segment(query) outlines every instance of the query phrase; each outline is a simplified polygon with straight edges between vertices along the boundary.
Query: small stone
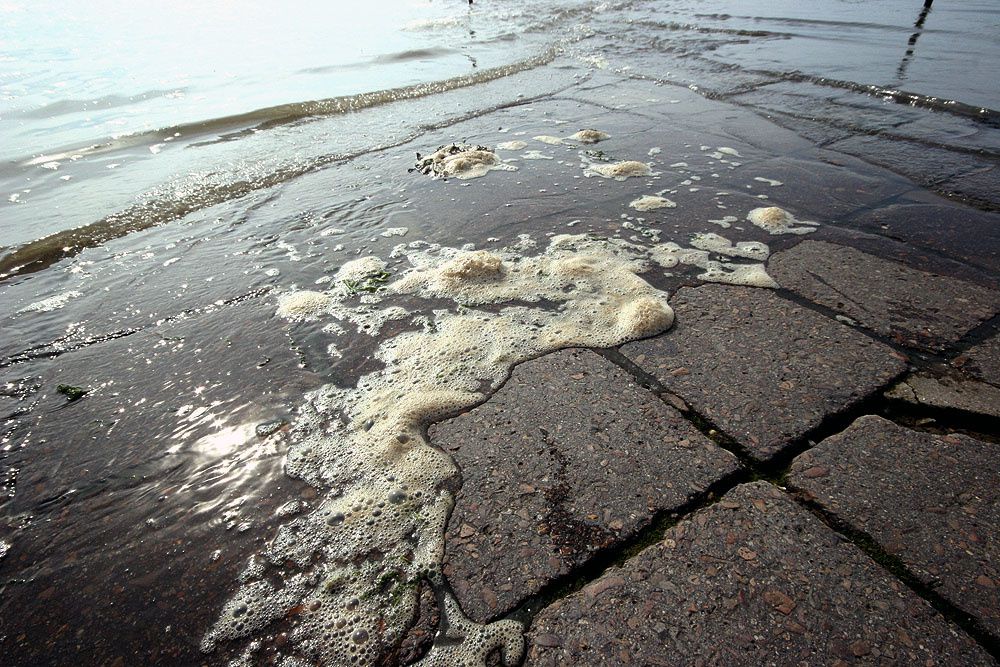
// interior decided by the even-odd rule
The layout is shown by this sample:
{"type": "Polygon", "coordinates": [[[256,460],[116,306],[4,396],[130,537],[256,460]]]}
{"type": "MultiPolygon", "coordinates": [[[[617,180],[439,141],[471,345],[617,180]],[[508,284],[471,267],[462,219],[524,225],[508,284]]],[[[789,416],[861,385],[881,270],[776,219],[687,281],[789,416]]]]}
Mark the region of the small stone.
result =
{"type": "Polygon", "coordinates": [[[459,533],[459,537],[466,539],[472,536],[477,532],[475,528],[467,523],[463,523],[460,529],[459,533]]]}
{"type": "Polygon", "coordinates": [[[753,560],[757,558],[757,553],[754,551],[746,547],[740,547],[737,552],[740,557],[744,560],[749,561],[753,560]]]}
{"type": "Polygon", "coordinates": [[[829,474],[829,468],[822,466],[815,466],[810,468],[809,468],[802,473],[803,476],[811,479],[824,477],[829,474]]]}
{"type": "Polygon", "coordinates": [[[988,588],[995,588],[995,582],[989,577],[985,575],[981,575],[976,578],[976,583],[981,586],[988,588]]]}
{"type": "Polygon", "coordinates": [[[558,647],[562,645],[562,640],[559,636],[552,634],[541,634],[534,637],[534,643],[541,646],[548,647],[558,647]]]}
{"type": "Polygon", "coordinates": [[[625,582],[624,577],[617,576],[606,576],[599,579],[584,587],[583,592],[589,597],[596,598],[609,589],[622,586],[625,582]]]}
{"type": "Polygon", "coordinates": [[[781,591],[775,590],[768,590],[763,595],[764,600],[776,610],[785,615],[789,615],[796,605],[793,599],[781,591]]]}
{"type": "Polygon", "coordinates": [[[871,653],[871,648],[869,642],[862,640],[858,640],[850,644],[849,648],[852,654],[856,657],[862,657],[871,653]]]}

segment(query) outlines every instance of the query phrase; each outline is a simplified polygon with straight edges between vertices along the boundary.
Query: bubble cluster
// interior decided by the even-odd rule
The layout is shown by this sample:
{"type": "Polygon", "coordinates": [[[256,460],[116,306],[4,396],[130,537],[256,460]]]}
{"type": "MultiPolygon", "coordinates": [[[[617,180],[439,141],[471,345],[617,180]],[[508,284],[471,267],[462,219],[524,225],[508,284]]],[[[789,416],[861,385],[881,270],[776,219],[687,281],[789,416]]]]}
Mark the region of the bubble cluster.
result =
{"type": "Polygon", "coordinates": [[[655,195],[645,195],[630,202],[629,206],[635,210],[644,212],[664,208],[672,208],[676,207],[676,203],[669,199],[655,195]]]}
{"type": "Polygon", "coordinates": [[[788,234],[804,234],[813,232],[819,223],[810,221],[799,221],[791,213],[777,206],[771,207],[755,208],[748,213],[747,218],[751,223],[773,235],[788,234]]]}
{"type": "Polygon", "coordinates": [[[605,178],[611,178],[616,180],[623,181],[631,177],[640,177],[653,175],[653,173],[649,164],[642,162],[631,160],[605,164],[592,164],[587,166],[584,173],[587,176],[596,175],[605,178]]]}
{"type": "Polygon", "coordinates": [[[567,138],[585,144],[593,144],[610,138],[610,135],[602,131],[594,129],[582,129],[567,138]]]}
{"type": "Polygon", "coordinates": [[[504,162],[488,147],[461,143],[453,143],[439,147],[431,156],[422,157],[418,154],[414,169],[422,173],[439,177],[454,177],[462,180],[476,178],[484,176],[491,170],[515,171],[517,168],[504,162]]]}

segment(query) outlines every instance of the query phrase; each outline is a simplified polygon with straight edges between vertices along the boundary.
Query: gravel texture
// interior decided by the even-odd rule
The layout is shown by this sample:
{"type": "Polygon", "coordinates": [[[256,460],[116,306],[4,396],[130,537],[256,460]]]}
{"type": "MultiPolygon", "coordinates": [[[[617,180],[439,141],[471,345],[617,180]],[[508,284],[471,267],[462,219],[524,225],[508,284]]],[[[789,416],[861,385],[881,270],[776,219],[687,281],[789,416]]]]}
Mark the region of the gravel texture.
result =
{"type": "Polygon", "coordinates": [[[668,530],[661,542],[539,613],[529,631],[528,665],[847,665],[855,664],[988,665],[993,661],[968,636],[953,627],[920,598],[776,488],[762,481],[738,486],[719,501],[668,530]]]}
{"type": "Polygon", "coordinates": [[[851,427],[798,457],[792,466],[790,483],[811,495],[824,508],[852,526],[872,536],[889,553],[899,557],[917,577],[955,605],[977,618],[995,636],[1000,636],[1000,492],[1000,460],[997,456],[997,445],[958,435],[941,436],[913,431],[872,415],[858,419],[851,427]]]}
{"type": "Polygon", "coordinates": [[[850,407],[879,389],[905,369],[904,361],[893,350],[835,321],[787,301],[767,290],[721,286],[680,289],[671,300],[677,319],[675,329],[664,336],[629,344],[621,350],[643,369],[656,377],[666,388],[680,396],[759,459],[767,460],[820,424],[825,417],[850,407]]]}
{"type": "Polygon", "coordinates": [[[444,570],[465,612],[480,622],[510,610],[521,601],[587,560],[595,552],[622,543],[650,523],[656,513],[676,509],[738,469],[737,459],[699,433],[679,413],[636,384],[629,375],[594,352],[569,349],[518,366],[505,386],[485,404],[430,429],[432,441],[453,455],[463,473],[462,485],[448,527],[444,570]]]}
{"type": "Polygon", "coordinates": [[[902,345],[919,349],[939,351],[961,339],[967,332],[1000,311],[1000,292],[948,277],[924,272],[899,263],[885,260],[849,247],[816,241],[805,241],[772,257],[768,265],[769,272],[780,285],[813,302],[820,304],[856,321],[861,325],[902,345]]]}

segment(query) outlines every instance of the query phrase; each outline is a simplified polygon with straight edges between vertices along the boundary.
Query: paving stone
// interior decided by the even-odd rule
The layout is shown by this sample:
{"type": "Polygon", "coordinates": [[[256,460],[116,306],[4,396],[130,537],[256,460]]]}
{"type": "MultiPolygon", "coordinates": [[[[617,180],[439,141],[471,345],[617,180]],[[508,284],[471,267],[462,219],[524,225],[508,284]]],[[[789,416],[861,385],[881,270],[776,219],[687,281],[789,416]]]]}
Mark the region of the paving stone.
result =
{"type": "Polygon", "coordinates": [[[663,336],[626,345],[622,352],[743,445],[756,459],[767,460],[820,424],[825,417],[845,409],[872,394],[903,371],[905,364],[891,349],[850,328],[779,297],[769,290],[720,286],[680,289],[671,300],[676,316],[675,329],[663,336]]]}
{"type": "Polygon", "coordinates": [[[892,204],[868,209],[851,218],[848,225],[872,233],[886,235],[899,240],[995,273],[1000,272],[1000,215],[948,203],[923,190],[910,194],[892,204]]]}
{"type": "Polygon", "coordinates": [[[958,607],[978,618],[995,636],[1000,635],[1000,491],[1000,459],[995,445],[961,435],[940,436],[913,431],[873,415],[860,418],[844,432],[829,438],[795,460],[789,480],[842,520],[872,536],[890,553],[900,557],[916,576],[958,607]]]}
{"type": "Polygon", "coordinates": [[[759,482],[738,486],[719,501],[668,530],[661,542],[540,612],[529,631],[528,665],[606,665],[947,664],[992,664],[989,656],[909,589],[770,484],[759,482]]]}
{"type": "Polygon", "coordinates": [[[506,612],[556,578],[566,574],[596,552],[629,538],[650,522],[655,513],[675,509],[738,469],[737,459],[700,434],[678,412],[636,385],[628,374],[591,351],[577,350],[555,353],[517,367],[504,387],[485,404],[463,415],[430,428],[432,441],[452,454],[462,471],[462,484],[448,527],[444,570],[464,611],[479,622],[506,612]]]}
{"type": "Polygon", "coordinates": [[[938,351],[957,341],[970,330],[1000,310],[1000,292],[944,276],[924,272],[896,262],[887,261],[852,248],[819,241],[805,241],[772,257],[767,269],[780,285],[809,300],[832,309],[858,322],[865,327],[909,347],[938,351]]]}
{"type": "Polygon", "coordinates": [[[926,374],[915,374],[905,379],[886,393],[887,397],[908,402],[912,404],[938,408],[959,410],[986,416],[1000,418],[1000,388],[989,384],[964,378],[957,373],[953,376],[949,375],[938,377],[926,374]]]}
{"type": "Polygon", "coordinates": [[[994,385],[1000,386],[1000,335],[995,335],[985,341],[974,346],[951,362],[966,372],[994,385]]]}

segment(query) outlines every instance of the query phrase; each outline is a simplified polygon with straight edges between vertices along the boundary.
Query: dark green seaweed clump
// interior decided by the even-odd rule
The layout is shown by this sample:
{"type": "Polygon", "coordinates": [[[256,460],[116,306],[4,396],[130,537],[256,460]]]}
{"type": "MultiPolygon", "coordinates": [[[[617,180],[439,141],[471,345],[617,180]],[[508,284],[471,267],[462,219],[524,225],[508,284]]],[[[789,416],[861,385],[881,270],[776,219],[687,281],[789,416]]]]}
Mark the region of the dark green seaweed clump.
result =
{"type": "Polygon", "coordinates": [[[59,384],[57,387],[57,392],[66,396],[70,402],[78,400],[90,392],[90,390],[85,388],[64,384],[59,384]]]}

